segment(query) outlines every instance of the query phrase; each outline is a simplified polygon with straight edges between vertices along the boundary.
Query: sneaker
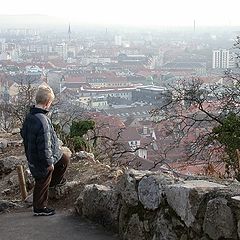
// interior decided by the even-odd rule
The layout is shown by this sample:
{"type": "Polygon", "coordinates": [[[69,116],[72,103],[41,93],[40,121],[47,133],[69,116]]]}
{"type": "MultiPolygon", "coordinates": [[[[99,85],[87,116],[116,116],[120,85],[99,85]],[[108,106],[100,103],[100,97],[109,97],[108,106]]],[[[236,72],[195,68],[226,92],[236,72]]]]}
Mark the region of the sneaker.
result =
{"type": "Polygon", "coordinates": [[[51,208],[44,207],[43,209],[34,209],[34,216],[47,216],[54,215],[55,213],[55,209],[51,208]]]}

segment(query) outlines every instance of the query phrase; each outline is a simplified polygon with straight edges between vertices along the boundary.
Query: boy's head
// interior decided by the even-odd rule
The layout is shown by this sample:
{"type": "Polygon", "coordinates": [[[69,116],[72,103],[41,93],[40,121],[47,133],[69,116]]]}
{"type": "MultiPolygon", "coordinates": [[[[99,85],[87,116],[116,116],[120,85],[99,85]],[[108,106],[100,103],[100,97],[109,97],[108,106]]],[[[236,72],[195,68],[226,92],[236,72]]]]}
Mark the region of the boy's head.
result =
{"type": "Polygon", "coordinates": [[[55,97],[52,89],[48,86],[40,86],[37,91],[36,94],[35,101],[36,99],[36,104],[38,105],[42,105],[48,107],[46,108],[50,107],[51,104],[55,97]]]}

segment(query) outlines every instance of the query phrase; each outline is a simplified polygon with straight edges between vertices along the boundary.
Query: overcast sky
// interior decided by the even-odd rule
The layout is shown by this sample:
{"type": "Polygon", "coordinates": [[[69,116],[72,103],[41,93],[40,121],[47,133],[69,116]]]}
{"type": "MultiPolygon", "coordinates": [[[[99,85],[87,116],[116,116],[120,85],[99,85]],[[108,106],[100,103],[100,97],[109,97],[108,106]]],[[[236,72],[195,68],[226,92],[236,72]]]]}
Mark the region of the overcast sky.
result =
{"type": "Polygon", "coordinates": [[[148,25],[163,26],[189,26],[193,25],[194,18],[196,21],[196,25],[202,26],[225,25],[223,26],[236,25],[240,25],[240,0],[229,0],[225,1],[221,0],[139,0],[68,0],[64,1],[56,0],[42,0],[38,1],[30,0],[1,0],[0,15],[11,14],[44,14],[64,18],[65,21],[69,22],[109,24],[125,24],[133,26],[144,26],[148,25]]]}

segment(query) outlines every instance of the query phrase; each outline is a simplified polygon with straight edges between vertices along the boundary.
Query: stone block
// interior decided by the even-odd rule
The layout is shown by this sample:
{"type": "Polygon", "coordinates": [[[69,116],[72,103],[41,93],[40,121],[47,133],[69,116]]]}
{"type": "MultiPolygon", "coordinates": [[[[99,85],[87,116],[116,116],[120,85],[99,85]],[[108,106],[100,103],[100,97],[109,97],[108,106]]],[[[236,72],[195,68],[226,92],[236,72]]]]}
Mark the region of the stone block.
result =
{"type": "Polygon", "coordinates": [[[204,195],[209,192],[213,190],[225,188],[227,187],[224,185],[219,184],[202,180],[189,180],[191,181],[186,181],[182,183],[175,184],[168,186],[166,186],[165,191],[168,203],[180,218],[183,220],[187,227],[191,226],[195,220],[196,215],[200,204],[204,195]]]}
{"type": "Polygon", "coordinates": [[[138,194],[137,190],[138,186],[138,182],[149,172],[147,171],[143,171],[129,170],[131,171],[127,171],[121,178],[119,182],[118,189],[123,199],[127,205],[133,206],[137,206],[139,202],[138,194]]]}
{"type": "Polygon", "coordinates": [[[154,210],[158,208],[162,200],[164,191],[164,186],[174,183],[174,179],[167,176],[167,175],[159,173],[158,175],[144,176],[139,183],[138,188],[139,201],[143,204],[144,208],[151,210],[154,210]]]}
{"type": "Polygon", "coordinates": [[[15,171],[16,166],[23,163],[23,159],[22,157],[10,156],[8,157],[7,157],[0,159],[0,176],[3,175],[11,173],[14,169],[15,171]]]}
{"type": "Polygon", "coordinates": [[[239,219],[237,226],[238,237],[240,240],[240,221],[239,219]]]}
{"type": "Polygon", "coordinates": [[[87,186],[86,185],[83,193],[82,206],[82,214],[92,220],[102,224],[105,226],[117,231],[118,229],[118,217],[120,205],[119,202],[119,196],[117,192],[113,189],[109,187],[104,186],[100,185],[92,184],[87,186]]]}
{"type": "Polygon", "coordinates": [[[0,213],[3,212],[13,209],[17,209],[22,208],[22,206],[18,204],[14,203],[10,201],[2,200],[0,200],[0,213]]]}
{"type": "Polygon", "coordinates": [[[126,231],[123,236],[123,239],[126,240],[144,240],[146,239],[144,235],[144,225],[142,221],[140,221],[139,216],[137,214],[133,214],[131,217],[126,229],[126,231]]]}
{"type": "Polygon", "coordinates": [[[214,240],[221,239],[237,239],[236,233],[236,229],[234,221],[234,218],[230,207],[227,205],[228,201],[224,198],[216,198],[212,200],[211,200],[207,203],[207,207],[204,219],[203,228],[204,232],[212,239],[214,240]]]}

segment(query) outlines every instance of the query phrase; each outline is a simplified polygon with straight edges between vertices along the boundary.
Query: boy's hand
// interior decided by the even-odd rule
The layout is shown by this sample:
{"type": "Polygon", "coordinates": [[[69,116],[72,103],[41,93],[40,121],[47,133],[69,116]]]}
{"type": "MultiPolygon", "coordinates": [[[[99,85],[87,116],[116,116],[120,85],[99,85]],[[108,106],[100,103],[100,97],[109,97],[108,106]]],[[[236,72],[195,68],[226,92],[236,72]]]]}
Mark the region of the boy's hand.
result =
{"type": "Polygon", "coordinates": [[[49,171],[53,171],[54,169],[54,165],[52,164],[53,165],[48,166],[47,170],[49,171]]]}

